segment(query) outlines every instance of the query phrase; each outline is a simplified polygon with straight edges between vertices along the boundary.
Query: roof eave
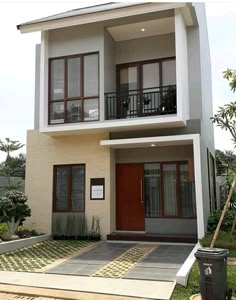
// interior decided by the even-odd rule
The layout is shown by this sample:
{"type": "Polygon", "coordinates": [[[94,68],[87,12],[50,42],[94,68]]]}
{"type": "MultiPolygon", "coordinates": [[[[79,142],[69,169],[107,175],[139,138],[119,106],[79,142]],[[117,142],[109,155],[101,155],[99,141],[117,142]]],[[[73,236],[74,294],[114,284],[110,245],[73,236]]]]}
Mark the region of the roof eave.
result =
{"type": "Polygon", "coordinates": [[[22,33],[28,33],[33,32],[50,30],[60,28],[87,24],[119,18],[126,17],[148,13],[151,13],[155,11],[161,11],[169,9],[173,9],[177,8],[186,7],[187,3],[160,3],[155,2],[151,3],[141,3],[138,5],[131,6],[123,8],[97,12],[93,13],[76,16],[46,21],[37,22],[29,24],[26,23],[17,25],[17,29],[22,33]]]}

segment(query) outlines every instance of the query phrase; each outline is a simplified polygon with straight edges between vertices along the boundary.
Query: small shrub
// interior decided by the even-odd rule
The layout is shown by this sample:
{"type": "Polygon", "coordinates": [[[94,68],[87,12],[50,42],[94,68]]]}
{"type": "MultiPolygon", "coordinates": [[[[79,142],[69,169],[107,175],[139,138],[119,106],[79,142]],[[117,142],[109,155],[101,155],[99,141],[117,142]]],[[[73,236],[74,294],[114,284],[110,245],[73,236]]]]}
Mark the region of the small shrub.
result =
{"type": "MultiPolygon", "coordinates": [[[[227,211],[222,224],[221,226],[221,230],[225,232],[230,232],[231,230],[235,215],[236,211],[232,209],[227,211]]],[[[208,232],[212,233],[214,232],[216,228],[222,213],[222,210],[217,210],[213,212],[212,212],[209,217],[208,220],[208,228],[207,226],[208,232]]]]}
{"type": "Polygon", "coordinates": [[[6,223],[1,223],[0,226],[0,237],[2,237],[2,235],[6,234],[8,230],[8,227],[6,223]]]}
{"type": "Polygon", "coordinates": [[[17,235],[21,238],[27,238],[35,236],[39,236],[40,235],[36,230],[32,230],[25,228],[27,227],[22,226],[18,226],[17,230],[16,231],[16,235],[17,235]]]}

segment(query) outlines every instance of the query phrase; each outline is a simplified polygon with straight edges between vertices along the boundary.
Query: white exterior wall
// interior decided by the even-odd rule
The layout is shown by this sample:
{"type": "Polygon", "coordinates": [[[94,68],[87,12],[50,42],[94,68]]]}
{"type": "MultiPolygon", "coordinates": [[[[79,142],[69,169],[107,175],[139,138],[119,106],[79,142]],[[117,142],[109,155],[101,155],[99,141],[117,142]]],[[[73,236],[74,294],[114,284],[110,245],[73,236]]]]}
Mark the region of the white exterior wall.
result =
{"type": "Polygon", "coordinates": [[[201,159],[202,173],[203,195],[203,206],[204,216],[205,230],[207,225],[208,216],[210,212],[209,197],[209,181],[208,174],[207,151],[207,147],[214,157],[215,156],[214,137],[214,132],[213,125],[210,118],[213,114],[212,99],[212,90],[211,67],[210,53],[209,46],[208,35],[206,18],[205,11],[205,6],[200,3],[194,3],[198,19],[199,24],[200,66],[201,78],[201,103],[202,107],[201,130],[201,159]]]}
{"type": "MultiPolygon", "coordinates": [[[[43,30],[41,39],[40,76],[40,131],[44,131],[48,126],[48,58],[91,52],[99,52],[99,65],[104,67],[104,32],[103,25],[96,25],[97,26],[91,25],[84,25],[79,27],[77,26],[53,30],[45,32],[43,30]]],[[[103,119],[104,113],[104,100],[104,68],[99,67],[99,83],[100,81],[99,89],[100,111],[101,120],[103,119]]]]}
{"type": "Polygon", "coordinates": [[[189,120],[189,98],[188,75],[188,60],[187,37],[187,32],[180,9],[175,9],[175,37],[176,59],[176,74],[177,84],[176,82],[177,90],[177,113],[182,115],[180,116],[185,120],[189,120]]]}
{"type": "Polygon", "coordinates": [[[125,41],[116,42],[116,64],[126,63],[130,62],[141,61],[145,60],[162,58],[167,57],[171,57],[175,56],[175,33],[161,35],[155,36],[142,38],[125,41]]]}

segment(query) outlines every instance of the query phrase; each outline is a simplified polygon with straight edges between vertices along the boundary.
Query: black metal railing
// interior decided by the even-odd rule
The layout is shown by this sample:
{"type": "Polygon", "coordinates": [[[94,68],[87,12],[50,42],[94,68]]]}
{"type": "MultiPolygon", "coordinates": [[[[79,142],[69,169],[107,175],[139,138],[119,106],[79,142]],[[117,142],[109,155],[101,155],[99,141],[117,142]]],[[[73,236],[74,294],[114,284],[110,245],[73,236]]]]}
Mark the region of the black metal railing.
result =
{"type": "Polygon", "coordinates": [[[176,101],[176,85],[168,85],[170,86],[156,87],[139,90],[120,91],[120,92],[105,93],[105,112],[106,120],[114,119],[131,118],[160,115],[173,114],[177,114],[176,101]]]}

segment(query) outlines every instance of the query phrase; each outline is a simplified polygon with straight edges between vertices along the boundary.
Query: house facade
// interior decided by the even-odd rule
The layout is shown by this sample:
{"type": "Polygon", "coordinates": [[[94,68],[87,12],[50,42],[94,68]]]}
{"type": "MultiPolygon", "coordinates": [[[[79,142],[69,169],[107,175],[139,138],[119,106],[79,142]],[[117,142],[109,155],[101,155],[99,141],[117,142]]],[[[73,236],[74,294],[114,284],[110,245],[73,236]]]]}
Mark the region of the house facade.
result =
{"type": "Polygon", "coordinates": [[[57,234],[63,221],[68,227],[71,219],[84,215],[90,225],[94,217],[99,220],[102,238],[110,238],[118,233],[162,237],[188,237],[201,238],[205,233],[209,212],[215,208],[214,138],[212,122],[211,68],[206,19],[204,5],[199,3],[111,3],[76,10],[18,25],[18,29],[23,33],[41,31],[41,44],[36,46],[35,113],[34,131],[29,129],[27,139],[26,192],[33,213],[27,224],[42,232],[57,234]]]}

